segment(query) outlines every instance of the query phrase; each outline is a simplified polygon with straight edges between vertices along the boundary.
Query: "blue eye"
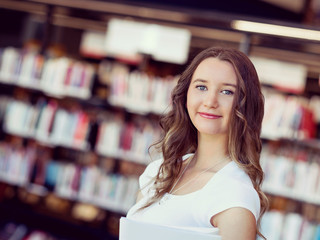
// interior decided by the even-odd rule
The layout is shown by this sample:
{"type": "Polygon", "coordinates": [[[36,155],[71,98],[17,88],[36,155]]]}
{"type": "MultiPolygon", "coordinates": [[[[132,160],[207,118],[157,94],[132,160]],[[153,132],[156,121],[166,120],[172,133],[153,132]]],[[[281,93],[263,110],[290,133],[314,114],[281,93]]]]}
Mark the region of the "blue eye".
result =
{"type": "Polygon", "coordinates": [[[201,91],[203,91],[207,90],[207,87],[203,85],[199,85],[195,87],[201,91]]]}
{"type": "Polygon", "coordinates": [[[235,93],[233,91],[227,90],[222,90],[221,92],[226,95],[232,95],[235,93]]]}

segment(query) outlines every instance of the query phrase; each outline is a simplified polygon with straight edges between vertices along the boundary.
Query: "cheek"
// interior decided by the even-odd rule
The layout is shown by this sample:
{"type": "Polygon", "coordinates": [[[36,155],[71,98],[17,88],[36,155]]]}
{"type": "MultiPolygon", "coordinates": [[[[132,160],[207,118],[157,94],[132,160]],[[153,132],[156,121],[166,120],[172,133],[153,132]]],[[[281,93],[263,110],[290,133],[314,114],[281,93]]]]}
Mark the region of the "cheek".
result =
{"type": "Polygon", "coordinates": [[[225,101],[224,107],[227,111],[231,112],[233,108],[234,97],[227,99],[227,101],[225,101]]]}
{"type": "Polygon", "coordinates": [[[229,106],[227,107],[228,119],[228,123],[230,121],[231,115],[232,115],[236,112],[235,111],[233,108],[233,102],[231,102],[229,106]]]}

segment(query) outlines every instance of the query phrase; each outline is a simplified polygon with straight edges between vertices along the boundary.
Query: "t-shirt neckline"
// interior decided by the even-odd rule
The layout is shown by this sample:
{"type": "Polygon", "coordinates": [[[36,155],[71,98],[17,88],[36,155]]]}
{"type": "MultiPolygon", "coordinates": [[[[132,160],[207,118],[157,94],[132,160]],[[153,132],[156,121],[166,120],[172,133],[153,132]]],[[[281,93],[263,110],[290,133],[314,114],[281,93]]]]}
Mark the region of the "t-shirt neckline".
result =
{"type": "MultiPolygon", "coordinates": [[[[195,194],[199,192],[208,187],[211,183],[211,182],[215,181],[215,179],[219,178],[220,175],[224,172],[231,166],[232,166],[233,161],[232,160],[229,162],[216,172],[208,181],[203,187],[195,191],[189,193],[183,194],[176,194],[166,193],[165,195],[172,197],[183,197],[195,194]]],[[[187,160],[190,157],[194,155],[194,153],[191,153],[187,154],[182,157],[183,161],[187,160]]]]}

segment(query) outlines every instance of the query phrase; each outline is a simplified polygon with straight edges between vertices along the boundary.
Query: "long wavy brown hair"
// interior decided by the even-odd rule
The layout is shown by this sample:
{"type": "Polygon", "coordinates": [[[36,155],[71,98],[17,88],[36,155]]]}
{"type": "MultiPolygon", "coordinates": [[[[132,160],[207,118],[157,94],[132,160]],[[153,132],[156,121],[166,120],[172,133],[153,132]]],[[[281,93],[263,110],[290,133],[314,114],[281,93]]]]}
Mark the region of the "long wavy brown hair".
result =
{"type": "Polygon", "coordinates": [[[172,108],[166,115],[161,118],[160,125],[164,132],[162,139],[154,145],[160,147],[164,160],[155,179],[155,196],[142,208],[146,208],[163,197],[164,194],[169,192],[180,174],[182,169],[182,157],[188,153],[195,152],[198,145],[197,130],[193,125],[190,119],[186,108],[187,94],[188,90],[193,74],[200,63],[204,60],[211,57],[226,61],[232,64],[237,77],[237,87],[233,104],[233,110],[229,120],[228,141],[227,149],[230,156],[249,176],[260,198],[261,208],[261,213],[258,220],[257,229],[257,234],[264,238],[259,230],[262,215],[264,214],[268,206],[268,202],[267,198],[261,190],[261,186],[264,174],[259,162],[262,145],[260,137],[261,128],[264,111],[264,98],[262,94],[259,80],[254,66],[247,56],[243,53],[235,49],[227,48],[212,47],[204,50],[195,57],[180,77],[177,84],[172,93],[172,108]]]}

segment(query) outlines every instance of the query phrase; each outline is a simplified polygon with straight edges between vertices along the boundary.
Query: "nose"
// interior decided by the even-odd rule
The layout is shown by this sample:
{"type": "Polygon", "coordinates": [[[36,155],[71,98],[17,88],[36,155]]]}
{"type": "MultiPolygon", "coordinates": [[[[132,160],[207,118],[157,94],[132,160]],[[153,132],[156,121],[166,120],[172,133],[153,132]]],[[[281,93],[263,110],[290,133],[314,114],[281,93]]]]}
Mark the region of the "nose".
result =
{"type": "Polygon", "coordinates": [[[217,108],[219,107],[218,94],[218,93],[211,91],[213,92],[208,92],[204,100],[204,105],[209,108],[217,108]]]}

